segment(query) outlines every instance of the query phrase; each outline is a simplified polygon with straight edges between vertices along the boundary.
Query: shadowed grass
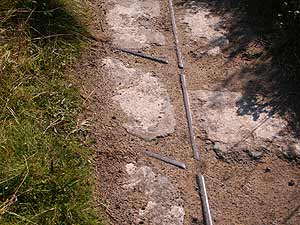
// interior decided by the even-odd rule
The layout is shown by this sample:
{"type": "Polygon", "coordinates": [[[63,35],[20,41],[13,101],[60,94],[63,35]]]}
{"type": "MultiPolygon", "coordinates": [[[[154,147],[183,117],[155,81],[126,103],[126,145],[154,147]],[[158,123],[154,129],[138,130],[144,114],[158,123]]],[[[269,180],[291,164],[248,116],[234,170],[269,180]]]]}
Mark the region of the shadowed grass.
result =
{"type": "Polygon", "coordinates": [[[87,16],[84,12],[84,6],[81,1],[27,0],[19,1],[1,1],[0,6],[0,224],[101,224],[91,206],[92,181],[91,176],[91,153],[86,139],[87,127],[78,123],[77,118],[80,109],[81,101],[78,91],[64,74],[66,67],[73,62],[80,53],[80,49],[87,44],[86,33],[84,26],[87,16]]]}

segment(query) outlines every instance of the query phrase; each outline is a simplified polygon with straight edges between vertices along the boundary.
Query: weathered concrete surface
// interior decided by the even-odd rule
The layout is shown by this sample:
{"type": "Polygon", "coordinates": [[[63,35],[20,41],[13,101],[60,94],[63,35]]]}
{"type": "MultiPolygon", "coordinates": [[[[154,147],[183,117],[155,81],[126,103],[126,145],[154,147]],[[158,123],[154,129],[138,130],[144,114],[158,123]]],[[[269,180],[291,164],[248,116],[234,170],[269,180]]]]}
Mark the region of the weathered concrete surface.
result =
{"type": "Polygon", "coordinates": [[[158,18],[161,11],[159,1],[147,0],[140,1],[138,0],[129,0],[125,1],[109,0],[108,4],[112,5],[112,7],[108,12],[106,17],[109,25],[111,27],[113,39],[113,43],[120,47],[129,48],[133,48],[137,49],[139,48],[148,47],[152,44],[163,45],[165,44],[165,38],[160,32],[156,30],[154,26],[153,19],[158,18]]]}
{"type": "Polygon", "coordinates": [[[137,223],[144,222],[143,224],[162,225],[183,225],[185,212],[183,206],[183,201],[178,190],[171,182],[168,178],[159,174],[154,173],[150,167],[145,166],[137,167],[132,163],[126,165],[126,170],[130,178],[126,182],[126,184],[122,187],[130,191],[137,189],[149,199],[147,205],[144,209],[140,209],[136,221],[137,223]]]}
{"type": "Polygon", "coordinates": [[[192,10],[194,9],[187,9],[185,14],[181,21],[188,25],[187,26],[186,31],[189,36],[191,40],[199,42],[204,46],[206,46],[207,49],[202,50],[199,54],[205,54],[215,56],[221,53],[221,48],[230,43],[226,37],[226,32],[223,28],[224,23],[220,17],[214,15],[208,10],[202,7],[192,10]]]}
{"type": "Polygon", "coordinates": [[[121,61],[109,59],[105,59],[103,62],[105,69],[107,72],[107,77],[115,83],[118,94],[113,97],[113,100],[120,105],[121,109],[125,112],[128,118],[128,122],[124,126],[127,130],[129,132],[146,140],[150,140],[167,135],[174,132],[176,122],[173,107],[171,104],[167,91],[154,74],[150,72],[144,72],[140,70],[126,67],[121,61]]]}
{"type": "Polygon", "coordinates": [[[253,115],[244,115],[239,112],[243,111],[238,103],[242,96],[241,93],[225,91],[214,91],[201,90],[192,92],[192,103],[193,115],[195,118],[195,125],[200,127],[205,130],[207,134],[207,138],[216,143],[214,148],[224,151],[233,150],[233,147],[237,145],[237,151],[239,146],[245,147],[245,145],[251,146],[251,145],[263,143],[267,141],[273,141],[277,138],[279,138],[279,134],[286,126],[286,122],[278,117],[269,117],[267,113],[261,112],[259,118],[254,118],[253,115]]]}

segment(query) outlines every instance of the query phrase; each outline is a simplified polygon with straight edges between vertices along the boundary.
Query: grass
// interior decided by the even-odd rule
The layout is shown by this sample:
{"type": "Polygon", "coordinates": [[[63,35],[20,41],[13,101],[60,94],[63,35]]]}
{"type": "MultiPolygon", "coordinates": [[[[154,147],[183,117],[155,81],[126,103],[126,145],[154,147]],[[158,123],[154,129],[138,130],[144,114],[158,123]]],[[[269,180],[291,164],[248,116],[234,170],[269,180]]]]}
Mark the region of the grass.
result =
{"type": "Polygon", "coordinates": [[[65,74],[68,65],[72,64],[79,55],[81,49],[87,45],[85,24],[87,16],[84,5],[81,1],[71,0],[60,1],[56,0],[2,0],[0,4],[0,221],[0,225],[33,224],[81,224],[102,224],[91,206],[91,196],[93,185],[91,177],[91,156],[93,152],[89,149],[86,137],[87,128],[85,123],[79,123],[77,119],[81,109],[81,99],[78,91],[69,78],[65,74]]]}

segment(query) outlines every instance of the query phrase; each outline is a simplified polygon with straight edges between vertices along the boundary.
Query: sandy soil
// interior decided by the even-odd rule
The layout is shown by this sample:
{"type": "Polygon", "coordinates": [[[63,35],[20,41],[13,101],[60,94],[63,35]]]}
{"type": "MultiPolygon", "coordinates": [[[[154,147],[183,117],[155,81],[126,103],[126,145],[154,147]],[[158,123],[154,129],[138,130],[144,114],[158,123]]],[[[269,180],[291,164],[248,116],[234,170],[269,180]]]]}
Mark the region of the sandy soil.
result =
{"type": "Polygon", "coordinates": [[[155,0],[106,1],[91,0],[90,4],[95,18],[91,28],[95,34],[107,37],[107,42],[97,41],[84,54],[81,61],[74,69],[82,87],[82,95],[86,97],[84,118],[93,124],[91,133],[97,141],[94,163],[96,182],[95,199],[96,205],[101,206],[111,224],[120,225],[127,224],[180,225],[203,224],[200,200],[197,191],[195,175],[200,171],[206,177],[209,199],[215,225],[289,224],[293,225],[300,224],[299,202],[300,198],[300,168],[296,162],[284,159],[284,151],[292,141],[285,126],[284,118],[274,114],[266,127],[263,119],[255,119],[249,115],[236,115],[236,104],[244,94],[244,84],[253,78],[253,74],[242,70],[247,66],[254,65],[254,61],[237,57],[228,61],[230,41],[227,26],[231,22],[230,15],[223,18],[213,13],[209,6],[204,4],[195,4],[191,1],[175,1],[175,10],[186,68],[185,72],[191,99],[197,141],[202,160],[196,163],[192,157],[179,78],[167,1],[155,0]],[[186,163],[188,168],[184,171],[145,156],[144,150],[149,150],[186,163]],[[171,63],[164,65],[117,51],[118,47],[134,49],[150,55],[167,58],[171,63]],[[242,137],[244,132],[255,128],[259,124],[259,130],[255,130],[258,137],[251,135],[242,141],[248,144],[233,150],[229,147],[242,137]],[[226,101],[211,96],[226,92],[226,101]],[[277,142],[273,141],[273,136],[280,136],[285,141],[277,142]],[[227,118],[224,123],[222,117],[227,118]]]}

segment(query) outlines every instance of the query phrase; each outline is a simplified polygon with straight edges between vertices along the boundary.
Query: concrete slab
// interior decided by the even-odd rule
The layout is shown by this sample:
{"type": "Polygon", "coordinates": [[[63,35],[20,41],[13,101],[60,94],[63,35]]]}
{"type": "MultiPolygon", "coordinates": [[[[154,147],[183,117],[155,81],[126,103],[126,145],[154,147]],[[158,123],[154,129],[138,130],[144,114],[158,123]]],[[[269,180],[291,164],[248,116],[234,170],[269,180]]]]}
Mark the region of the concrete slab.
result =
{"type": "Polygon", "coordinates": [[[116,45],[120,47],[137,49],[141,48],[148,47],[152,44],[161,45],[165,45],[165,39],[164,35],[155,28],[155,24],[154,19],[159,17],[161,11],[159,1],[145,0],[141,1],[137,0],[120,1],[114,0],[110,0],[107,2],[113,6],[108,12],[106,17],[108,23],[112,30],[113,42],[116,45]]]}
{"type": "Polygon", "coordinates": [[[173,107],[166,89],[156,76],[151,72],[145,72],[141,70],[128,67],[124,65],[121,61],[109,59],[104,59],[103,64],[107,72],[107,77],[115,83],[118,94],[113,97],[113,101],[120,105],[120,107],[128,117],[127,123],[123,125],[127,130],[129,132],[146,140],[151,140],[159,137],[163,137],[173,132],[174,132],[176,122],[173,107]]]}
{"type": "Polygon", "coordinates": [[[220,48],[225,46],[230,42],[226,37],[226,32],[223,28],[224,21],[219,17],[214,15],[207,9],[203,7],[200,7],[195,9],[187,9],[185,15],[181,19],[183,23],[187,24],[186,30],[186,34],[190,40],[199,42],[208,49],[202,50],[201,54],[205,53],[211,56],[215,56],[221,53],[220,48]]]}
{"type": "Polygon", "coordinates": [[[126,184],[122,186],[129,191],[135,190],[136,189],[144,195],[149,199],[147,204],[144,209],[140,209],[136,221],[138,223],[143,222],[143,224],[162,225],[183,225],[185,213],[183,206],[182,208],[183,202],[181,198],[179,190],[172,184],[168,177],[158,174],[154,173],[151,167],[144,166],[138,167],[135,164],[131,163],[126,165],[126,170],[129,177],[126,184]]]}
{"type": "Polygon", "coordinates": [[[223,91],[217,91],[199,90],[191,92],[192,100],[192,105],[193,115],[195,119],[195,125],[206,131],[208,139],[217,143],[218,150],[226,151],[233,150],[233,147],[238,147],[234,150],[238,150],[246,145],[251,146],[255,144],[262,144],[266,142],[274,141],[280,138],[280,133],[286,126],[286,122],[279,117],[269,116],[267,112],[261,112],[258,118],[253,116],[254,115],[242,114],[244,106],[239,104],[243,94],[237,92],[223,91]]]}

